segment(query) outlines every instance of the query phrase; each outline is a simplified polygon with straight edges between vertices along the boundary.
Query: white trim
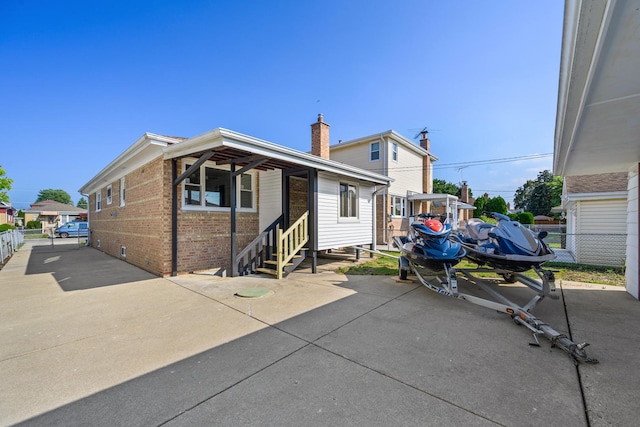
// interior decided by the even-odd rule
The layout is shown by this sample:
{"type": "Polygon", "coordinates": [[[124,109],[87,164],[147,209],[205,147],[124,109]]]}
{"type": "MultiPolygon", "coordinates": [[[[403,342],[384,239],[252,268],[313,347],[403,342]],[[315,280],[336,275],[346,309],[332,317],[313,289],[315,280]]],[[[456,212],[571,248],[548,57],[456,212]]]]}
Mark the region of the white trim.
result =
{"type": "Polygon", "coordinates": [[[121,177],[123,178],[120,178],[120,187],[119,191],[120,203],[120,207],[124,207],[126,203],[125,199],[126,193],[125,181],[125,177],[121,177]]]}
{"type": "Polygon", "coordinates": [[[113,193],[112,184],[108,184],[106,187],[106,201],[107,205],[111,205],[113,201],[113,193]]]}
{"type": "Polygon", "coordinates": [[[385,184],[394,180],[388,177],[349,165],[316,156],[236,132],[221,128],[218,128],[208,132],[165,148],[163,156],[164,160],[180,157],[188,156],[201,151],[223,147],[229,147],[278,160],[285,161],[327,172],[333,173],[376,184],[385,184]]]}

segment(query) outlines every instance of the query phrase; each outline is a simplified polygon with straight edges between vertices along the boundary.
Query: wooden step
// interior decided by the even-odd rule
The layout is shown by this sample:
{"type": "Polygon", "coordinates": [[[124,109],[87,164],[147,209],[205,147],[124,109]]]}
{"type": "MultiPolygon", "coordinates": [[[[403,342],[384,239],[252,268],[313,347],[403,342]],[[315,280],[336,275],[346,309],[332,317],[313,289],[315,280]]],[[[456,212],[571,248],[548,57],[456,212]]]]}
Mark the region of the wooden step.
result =
{"type": "MultiPolygon", "coordinates": [[[[272,265],[277,265],[277,261],[275,260],[266,260],[262,263],[272,265]]],[[[291,266],[294,264],[292,263],[288,263],[284,265],[284,267],[291,266]]]]}
{"type": "Polygon", "coordinates": [[[259,267],[259,268],[256,269],[257,272],[269,274],[275,276],[277,276],[277,272],[276,271],[272,269],[259,267]]]}

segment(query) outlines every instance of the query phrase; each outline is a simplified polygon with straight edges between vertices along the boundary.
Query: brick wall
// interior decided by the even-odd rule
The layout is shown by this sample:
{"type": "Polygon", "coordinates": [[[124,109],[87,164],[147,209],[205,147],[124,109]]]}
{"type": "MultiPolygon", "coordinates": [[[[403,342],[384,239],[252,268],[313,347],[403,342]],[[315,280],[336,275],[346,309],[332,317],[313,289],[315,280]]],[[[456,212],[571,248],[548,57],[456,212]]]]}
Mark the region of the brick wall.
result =
{"type": "MultiPolygon", "coordinates": [[[[122,258],[128,262],[159,276],[171,275],[171,199],[172,195],[171,160],[164,161],[159,158],[125,176],[126,197],[125,205],[120,207],[120,180],[111,183],[113,200],[110,205],[106,205],[106,183],[102,190],[102,210],[95,213],[95,193],[89,196],[90,222],[93,247],[97,247],[99,241],[101,250],[115,257],[122,258]],[[126,247],[126,257],[121,256],[121,247],[126,247]]],[[[183,273],[220,268],[228,271],[231,265],[230,212],[196,211],[184,211],[180,209],[182,197],[180,186],[178,193],[178,272],[183,273]]],[[[237,251],[241,250],[259,234],[258,213],[237,213],[237,251]]]]}
{"type": "Polygon", "coordinates": [[[110,183],[112,187],[112,204],[107,204],[106,194],[107,184],[101,189],[102,197],[102,211],[95,212],[95,193],[89,196],[91,242],[93,247],[100,245],[99,249],[115,257],[124,259],[128,262],[157,275],[166,274],[164,254],[166,254],[165,245],[170,239],[170,229],[165,229],[167,211],[163,195],[165,161],[159,158],[126,175],[125,180],[126,199],[124,206],[120,206],[120,180],[110,183]],[[126,257],[121,256],[121,247],[126,247],[126,257]]]}
{"type": "Polygon", "coordinates": [[[289,226],[293,224],[297,220],[308,210],[307,181],[308,179],[294,176],[290,176],[289,179],[289,189],[290,195],[289,210],[290,214],[289,219],[289,226]]]}

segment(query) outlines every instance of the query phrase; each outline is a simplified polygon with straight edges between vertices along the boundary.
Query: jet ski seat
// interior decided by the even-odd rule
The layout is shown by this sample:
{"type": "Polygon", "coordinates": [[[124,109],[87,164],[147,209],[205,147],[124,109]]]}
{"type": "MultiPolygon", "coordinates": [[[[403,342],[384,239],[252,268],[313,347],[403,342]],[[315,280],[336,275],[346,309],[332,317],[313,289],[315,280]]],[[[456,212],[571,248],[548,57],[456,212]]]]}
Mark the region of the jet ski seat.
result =
{"type": "Polygon", "coordinates": [[[472,218],[467,221],[466,228],[470,238],[477,241],[489,240],[489,233],[495,224],[487,223],[478,218],[472,218]]]}

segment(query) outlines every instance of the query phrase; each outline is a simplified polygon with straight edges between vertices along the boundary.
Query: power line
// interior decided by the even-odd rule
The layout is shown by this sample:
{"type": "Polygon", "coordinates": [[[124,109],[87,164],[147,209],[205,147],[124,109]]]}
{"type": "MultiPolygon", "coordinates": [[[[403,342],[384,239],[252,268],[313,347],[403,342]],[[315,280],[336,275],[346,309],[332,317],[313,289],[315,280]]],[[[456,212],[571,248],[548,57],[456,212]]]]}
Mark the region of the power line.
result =
{"type": "MultiPolygon", "coordinates": [[[[531,160],[553,156],[553,153],[546,153],[544,154],[533,154],[514,157],[490,159],[482,160],[461,162],[442,164],[433,164],[433,170],[444,169],[459,169],[474,166],[521,161],[531,160]]],[[[421,164],[420,166],[404,166],[390,167],[386,170],[399,171],[409,171],[424,170],[424,168],[421,164]]],[[[368,169],[374,172],[382,172],[384,169],[378,168],[376,169],[368,169]]]]}

